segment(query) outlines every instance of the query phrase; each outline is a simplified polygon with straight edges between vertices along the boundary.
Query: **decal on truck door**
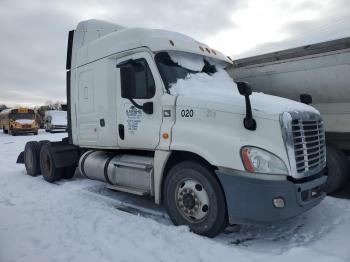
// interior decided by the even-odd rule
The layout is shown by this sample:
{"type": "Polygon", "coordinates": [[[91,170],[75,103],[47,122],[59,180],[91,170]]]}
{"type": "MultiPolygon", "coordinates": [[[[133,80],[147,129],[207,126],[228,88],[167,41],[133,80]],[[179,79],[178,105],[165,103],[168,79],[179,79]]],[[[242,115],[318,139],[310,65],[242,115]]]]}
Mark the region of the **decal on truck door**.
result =
{"type": "Polygon", "coordinates": [[[171,117],[171,110],[163,110],[163,117],[171,117]]]}
{"type": "Polygon", "coordinates": [[[135,106],[131,105],[126,105],[126,121],[127,129],[130,134],[134,134],[136,130],[138,130],[139,125],[141,121],[142,115],[142,111],[141,109],[137,109],[135,106]]]}
{"type": "Polygon", "coordinates": [[[191,108],[190,110],[188,109],[184,110],[181,110],[181,117],[193,117],[194,113],[194,112],[191,108]]]}

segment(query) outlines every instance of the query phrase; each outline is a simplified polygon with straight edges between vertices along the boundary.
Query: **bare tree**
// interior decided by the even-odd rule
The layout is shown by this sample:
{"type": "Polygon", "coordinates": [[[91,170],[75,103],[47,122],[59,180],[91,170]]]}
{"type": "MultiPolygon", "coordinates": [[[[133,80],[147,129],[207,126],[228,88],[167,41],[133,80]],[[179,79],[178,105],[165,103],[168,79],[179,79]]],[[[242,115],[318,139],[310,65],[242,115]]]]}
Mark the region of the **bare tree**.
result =
{"type": "Polygon", "coordinates": [[[0,112],[3,111],[3,110],[9,108],[4,104],[0,104],[0,112]]]}
{"type": "Polygon", "coordinates": [[[45,105],[49,108],[47,109],[54,110],[59,110],[63,109],[61,107],[61,105],[65,103],[62,101],[54,101],[56,102],[49,100],[47,101],[46,101],[45,105]]]}

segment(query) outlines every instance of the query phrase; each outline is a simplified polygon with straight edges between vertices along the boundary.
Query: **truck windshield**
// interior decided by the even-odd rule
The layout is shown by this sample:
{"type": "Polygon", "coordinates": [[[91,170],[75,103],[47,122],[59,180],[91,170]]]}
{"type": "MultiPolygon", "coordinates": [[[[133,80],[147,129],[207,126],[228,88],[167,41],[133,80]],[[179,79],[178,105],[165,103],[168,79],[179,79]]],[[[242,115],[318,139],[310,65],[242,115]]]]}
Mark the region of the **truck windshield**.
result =
{"type": "Polygon", "coordinates": [[[205,73],[209,75],[215,74],[217,72],[218,68],[223,69],[224,66],[226,66],[225,61],[221,64],[213,59],[200,55],[182,52],[174,51],[170,51],[168,52],[161,52],[156,55],[155,60],[165,86],[168,91],[178,80],[182,79],[186,79],[195,74],[201,73],[205,73]]]}

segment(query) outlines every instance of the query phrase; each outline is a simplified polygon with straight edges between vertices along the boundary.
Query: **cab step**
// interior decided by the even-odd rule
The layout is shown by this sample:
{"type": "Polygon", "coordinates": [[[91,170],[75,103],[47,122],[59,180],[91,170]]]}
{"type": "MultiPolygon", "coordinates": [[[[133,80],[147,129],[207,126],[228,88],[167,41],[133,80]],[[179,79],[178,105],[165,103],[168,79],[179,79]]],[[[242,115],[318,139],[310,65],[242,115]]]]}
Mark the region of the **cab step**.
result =
{"type": "Polygon", "coordinates": [[[149,195],[149,192],[146,190],[134,188],[126,187],[127,186],[113,185],[107,185],[107,188],[112,190],[124,192],[133,194],[141,196],[145,196],[149,195]]]}

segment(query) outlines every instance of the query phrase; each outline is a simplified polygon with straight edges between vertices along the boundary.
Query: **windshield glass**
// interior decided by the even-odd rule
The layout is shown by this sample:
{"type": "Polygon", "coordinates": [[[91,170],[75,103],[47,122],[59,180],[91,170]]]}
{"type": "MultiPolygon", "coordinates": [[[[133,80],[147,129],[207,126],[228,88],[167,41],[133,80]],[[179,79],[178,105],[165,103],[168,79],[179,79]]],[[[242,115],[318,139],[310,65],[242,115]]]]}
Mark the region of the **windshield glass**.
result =
{"type": "Polygon", "coordinates": [[[14,120],[21,119],[34,119],[34,113],[12,113],[10,116],[10,118],[14,120]]]}
{"type": "Polygon", "coordinates": [[[201,96],[206,95],[206,98],[212,94],[221,99],[217,96],[227,96],[237,95],[238,91],[236,85],[233,80],[224,69],[229,64],[226,62],[201,55],[176,51],[169,51],[167,52],[161,52],[156,55],[155,60],[166,88],[169,93],[175,95],[182,95],[201,96]]]}

